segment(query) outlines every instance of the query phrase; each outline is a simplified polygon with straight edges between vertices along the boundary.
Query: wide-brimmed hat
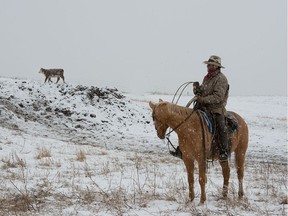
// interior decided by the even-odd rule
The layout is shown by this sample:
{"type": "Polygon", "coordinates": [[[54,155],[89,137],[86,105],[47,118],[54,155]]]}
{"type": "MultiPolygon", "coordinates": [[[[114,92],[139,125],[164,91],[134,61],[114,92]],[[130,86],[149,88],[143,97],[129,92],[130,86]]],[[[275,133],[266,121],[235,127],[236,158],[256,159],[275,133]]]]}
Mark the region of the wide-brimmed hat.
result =
{"type": "Polygon", "coordinates": [[[221,67],[221,68],[225,68],[225,67],[221,65],[221,58],[219,56],[214,55],[210,56],[210,57],[208,61],[204,61],[203,63],[205,64],[209,64],[221,67]]]}

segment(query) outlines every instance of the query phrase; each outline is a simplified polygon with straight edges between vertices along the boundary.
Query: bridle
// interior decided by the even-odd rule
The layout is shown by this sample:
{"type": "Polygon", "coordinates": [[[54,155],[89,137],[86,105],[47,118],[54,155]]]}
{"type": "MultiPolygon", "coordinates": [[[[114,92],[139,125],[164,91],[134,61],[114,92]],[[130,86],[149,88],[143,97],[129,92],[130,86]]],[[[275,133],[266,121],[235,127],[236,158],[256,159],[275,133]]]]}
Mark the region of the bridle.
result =
{"type": "MultiPolygon", "coordinates": [[[[201,126],[202,134],[202,140],[203,158],[203,163],[207,162],[206,161],[206,156],[205,145],[206,141],[205,134],[203,118],[201,112],[197,109],[194,110],[181,122],[174,128],[165,135],[166,140],[167,138],[167,144],[169,152],[169,145],[175,150],[173,151],[177,151],[177,147],[176,149],[169,138],[171,133],[175,131],[186,121],[191,117],[194,112],[196,113],[199,118],[201,126]]],[[[205,168],[205,173],[206,171],[206,166],[204,166],[205,168]]]]}
{"type": "MultiPolygon", "coordinates": [[[[190,114],[181,122],[174,128],[168,132],[165,136],[165,137],[167,140],[168,150],[169,148],[169,144],[171,145],[174,150],[176,150],[175,146],[172,143],[169,138],[171,133],[178,129],[187,119],[188,121],[188,118],[194,113],[194,109],[191,114],[190,114]]],[[[155,125],[156,128],[155,120],[156,122],[155,111],[156,107],[155,107],[152,112],[152,118],[155,125]]],[[[156,129],[157,131],[157,128],[156,129]]]]}
{"type": "MultiPolygon", "coordinates": [[[[176,130],[186,121],[190,118],[195,111],[194,109],[191,114],[186,117],[181,123],[171,130],[165,135],[166,140],[167,138],[167,145],[169,150],[169,144],[176,152],[176,149],[174,145],[172,143],[169,137],[170,137],[170,134],[176,130]]],[[[174,96],[172,100],[172,104],[173,103],[176,96],[179,90],[183,87],[183,89],[181,91],[175,104],[177,104],[179,100],[187,86],[194,83],[195,82],[190,81],[190,82],[183,83],[177,90],[174,95],[174,96]]],[[[194,102],[196,98],[194,97],[187,103],[186,107],[188,107],[194,102]]]]}
{"type": "Polygon", "coordinates": [[[166,140],[167,138],[167,144],[169,149],[169,143],[173,148],[175,151],[176,149],[174,145],[173,145],[169,138],[171,133],[175,131],[184,123],[189,119],[196,110],[193,110],[187,117],[174,128],[171,128],[173,129],[169,131],[165,136],[166,140]]]}
{"type": "MultiPolygon", "coordinates": [[[[193,113],[196,113],[199,118],[201,126],[202,134],[202,140],[203,158],[203,163],[207,164],[206,163],[206,154],[205,147],[206,139],[204,131],[205,131],[204,126],[203,118],[202,115],[198,109],[193,109],[191,113],[181,122],[174,128],[170,128],[172,129],[165,135],[165,137],[167,141],[168,150],[171,152],[169,146],[170,146],[175,150],[173,151],[177,151],[177,149],[172,143],[169,137],[171,133],[176,131],[178,129],[191,117],[193,113]]],[[[179,100],[185,88],[190,84],[195,82],[186,82],[179,87],[174,96],[172,102],[172,104],[174,100],[177,93],[181,87],[185,85],[184,89],[183,88],[176,102],[176,105],[179,100]]],[[[194,104],[196,100],[196,96],[195,96],[187,103],[186,107],[189,107],[193,102],[194,104]]],[[[156,107],[153,108],[152,115],[152,116],[154,123],[156,119],[155,115],[155,111],[156,107]]],[[[205,173],[206,171],[206,164],[205,167],[205,173]]]]}
{"type": "MultiPolygon", "coordinates": [[[[176,150],[175,146],[172,143],[169,137],[170,137],[170,134],[178,129],[184,123],[189,119],[196,110],[192,109],[194,110],[181,122],[174,128],[170,128],[172,129],[165,135],[165,137],[167,141],[167,145],[169,150],[169,145],[175,150],[176,150]]],[[[195,83],[196,82],[189,81],[191,82],[186,82],[181,85],[177,90],[174,95],[173,100],[172,98],[172,103],[177,104],[184,91],[188,85],[195,83]],[[176,99],[176,103],[174,103],[174,98],[175,100],[176,96],[180,90],[181,89],[182,87],[182,89],[179,95],[177,101],[176,99]]],[[[193,103],[194,103],[196,98],[194,97],[187,103],[186,107],[188,107],[193,103]]],[[[155,120],[155,111],[156,107],[155,107],[152,112],[152,118],[154,122],[155,120]]]]}
{"type": "MultiPolygon", "coordinates": [[[[168,132],[165,136],[166,140],[167,138],[167,145],[169,150],[169,145],[175,150],[176,150],[175,146],[172,143],[169,137],[170,137],[170,134],[179,128],[183,123],[189,119],[196,110],[192,109],[194,110],[180,123],[174,128],[168,132]]],[[[176,96],[180,90],[182,87],[182,89],[175,104],[177,104],[185,89],[191,84],[196,83],[193,81],[188,81],[190,82],[186,82],[181,85],[180,86],[176,91],[173,97],[172,102],[173,104],[174,102],[174,98],[175,100],[176,96]]],[[[194,97],[187,103],[186,107],[188,107],[193,103],[195,102],[196,98],[197,97],[194,97]]],[[[154,110],[153,111],[154,113],[154,110]]]]}

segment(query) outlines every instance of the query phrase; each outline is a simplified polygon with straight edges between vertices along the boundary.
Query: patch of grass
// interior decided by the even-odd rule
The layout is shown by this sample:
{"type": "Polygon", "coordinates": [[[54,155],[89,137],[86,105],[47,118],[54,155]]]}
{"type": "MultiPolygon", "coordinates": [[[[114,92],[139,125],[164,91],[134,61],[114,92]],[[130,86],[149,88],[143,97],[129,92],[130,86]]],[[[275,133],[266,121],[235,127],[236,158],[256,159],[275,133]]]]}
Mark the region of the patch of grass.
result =
{"type": "Polygon", "coordinates": [[[86,156],[84,152],[85,151],[79,150],[76,154],[76,159],[77,161],[81,161],[81,162],[85,160],[86,160],[86,156]]]}
{"type": "Polygon", "coordinates": [[[54,161],[50,158],[43,158],[39,163],[40,166],[49,167],[53,165],[54,163],[54,161]]]}
{"type": "Polygon", "coordinates": [[[288,197],[285,197],[285,199],[284,197],[280,203],[281,204],[286,204],[287,206],[288,202],[288,197]]]}
{"type": "Polygon", "coordinates": [[[3,169],[14,168],[20,167],[22,168],[26,167],[26,161],[18,157],[18,155],[14,152],[15,153],[11,153],[8,158],[5,158],[0,161],[2,161],[4,165],[3,164],[3,169]]]}
{"type": "Polygon", "coordinates": [[[5,214],[9,215],[13,212],[16,215],[18,215],[17,211],[18,212],[26,212],[34,209],[33,205],[30,204],[36,201],[32,199],[34,199],[33,196],[29,196],[24,194],[18,194],[18,195],[11,197],[0,198],[1,209],[0,213],[6,213],[2,215],[6,215],[5,214]]]}
{"type": "Polygon", "coordinates": [[[51,157],[51,149],[41,148],[43,149],[39,150],[36,156],[36,159],[40,159],[46,157],[51,157]]]}

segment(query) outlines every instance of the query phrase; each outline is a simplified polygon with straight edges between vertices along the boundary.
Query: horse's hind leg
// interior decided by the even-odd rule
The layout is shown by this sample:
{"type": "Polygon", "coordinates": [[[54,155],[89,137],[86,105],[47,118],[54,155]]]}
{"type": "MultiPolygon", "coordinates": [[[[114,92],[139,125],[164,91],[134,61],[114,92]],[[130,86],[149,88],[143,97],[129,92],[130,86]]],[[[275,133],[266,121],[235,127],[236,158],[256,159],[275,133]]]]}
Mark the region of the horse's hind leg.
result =
{"type": "Polygon", "coordinates": [[[243,197],[244,193],[243,186],[244,168],[245,156],[245,152],[241,152],[237,151],[236,150],[235,155],[237,171],[238,181],[239,187],[238,194],[240,198],[243,197]]]}
{"type": "Polygon", "coordinates": [[[228,189],[230,174],[230,169],[228,161],[229,160],[220,162],[220,164],[222,168],[222,173],[224,181],[223,182],[223,189],[222,193],[223,197],[227,197],[228,189]]]}
{"type": "Polygon", "coordinates": [[[235,150],[235,164],[237,168],[237,173],[239,185],[239,189],[238,194],[240,198],[243,197],[244,193],[243,186],[243,182],[245,161],[245,157],[248,146],[249,137],[249,133],[248,128],[244,120],[239,116],[237,117],[240,127],[238,128],[237,137],[235,141],[234,140],[235,144],[238,143],[236,146],[237,146],[235,150]]]}

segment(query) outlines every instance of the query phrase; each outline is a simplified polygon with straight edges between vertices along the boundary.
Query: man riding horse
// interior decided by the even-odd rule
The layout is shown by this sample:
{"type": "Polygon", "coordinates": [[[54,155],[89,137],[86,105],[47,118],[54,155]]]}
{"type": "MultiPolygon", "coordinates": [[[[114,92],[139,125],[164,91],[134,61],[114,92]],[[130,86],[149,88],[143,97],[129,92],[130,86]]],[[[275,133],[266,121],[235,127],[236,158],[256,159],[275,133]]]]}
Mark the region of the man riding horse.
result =
{"type": "MultiPolygon", "coordinates": [[[[226,76],[221,72],[221,68],[225,68],[221,64],[221,58],[212,54],[208,61],[205,61],[202,63],[207,64],[207,73],[203,80],[201,85],[197,82],[193,83],[193,91],[196,96],[195,99],[196,103],[193,109],[200,109],[204,111],[209,115],[212,116],[214,121],[216,125],[216,133],[218,134],[219,150],[219,161],[226,161],[228,158],[228,131],[225,122],[226,111],[225,107],[227,103],[229,88],[228,82],[226,76]]],[[[182,155],[178,147],[176,152],[171,152],[172,155],[177,156],[182,155]]]]}
{"type": "Polygon", "coordinates": [[[195,83],[193,88],[196,96],[185,107],[172,103],[159,100],[159,103],[154,103],[150,101],[149,105],[152,111],[152,117],[157,134],[160,139],[168,138],[166,133],[168,128],[172,128],[178,137],[178,146],[175,151],[171,152],[175,156],[182,158],[187,171],[189,190],[189,197],[192,202],[195,198],[194,185],[194,176],[195,166],[194,162],[197,162],[200,188],[201,189],[200,204],[203,204],[206,200],[206,191],[205,187],[207,179],[206,174],[207,160],[219,160],[222,169],[223,181],[223,185],[222,196],[227,198],[230,175],[230,168],[228,158],[228,131],[229,133],[229,153],[234,151],[239,187],[238,194],[240,199],[244,196],[243,181],[245,166],[245,157],[248,146],[249,136],[249,132],[247,124],[241,116],[235,112],[226,110],[225,108],[229,91],[229,87],[227,79],[221,72],[221,68],[225,68],[221,64],[221,59],[217,56],[211,56],[208,61],[203,62],[207,64],[208,72],[201,85],[195,83]],[[209,123],[205,114],[200,110],[205,110],[207,115],[214,117],[214,126],[211,134],[211,127],[205,125],[205,121],[209,123]],[[195,99],[196,103],[192,110],[187,108],[195,99]],[[232,116],[232,115],[237,124],[231,124],[232,116]],[[225,123],[225,118],[229,126],[227,130],[225,123]]]}

